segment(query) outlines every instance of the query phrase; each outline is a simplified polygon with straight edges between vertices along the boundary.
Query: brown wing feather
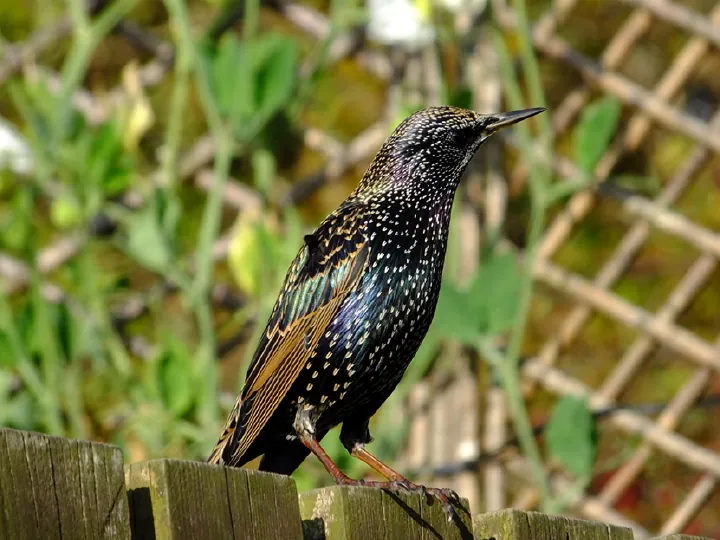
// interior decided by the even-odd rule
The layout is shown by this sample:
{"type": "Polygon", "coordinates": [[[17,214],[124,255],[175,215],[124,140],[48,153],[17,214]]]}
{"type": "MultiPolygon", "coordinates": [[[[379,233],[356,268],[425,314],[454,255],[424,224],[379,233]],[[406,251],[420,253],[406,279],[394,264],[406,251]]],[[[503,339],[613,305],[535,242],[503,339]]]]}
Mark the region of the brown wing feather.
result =
{"type": "MultiPolygon", "coordinates": [[[[365,237],[356,233],[355,235],[335,237],[336,242],[324,242],[324,251],[319,255],[308,251],[310,244],[300,253],[289,270],[284,287],[249,371],[244,388],[228,418],[225,428],[208,461],[214,463],[237,464],[269,420],[312,354],[323,334],[348,294],[355,286],[362,275],[367,261],[369,250],[365,237]],[[329,298],[314,309],[291,321],[284,328],[280,323],[283,319],[283,311],[290,304],[295,310],[299,301],[297,290],[302,287],[313,286],[317,289],[323,284],[311,283],[314,278],[322,278],[324,282],[333,284],[329,298]],[[336,273],[336,279],[330,279],[328,274],[336,273]],[[232,454],[228,457],[227,450],[232,450],[232,454]],[[308,266],[308,261],[312,261],[312,266],[308,266]],[[244,421],[239,426],[242,415],[244,421]]],[[[312,237],[311,241],[316,248],[323,244],[312,237]]]]}

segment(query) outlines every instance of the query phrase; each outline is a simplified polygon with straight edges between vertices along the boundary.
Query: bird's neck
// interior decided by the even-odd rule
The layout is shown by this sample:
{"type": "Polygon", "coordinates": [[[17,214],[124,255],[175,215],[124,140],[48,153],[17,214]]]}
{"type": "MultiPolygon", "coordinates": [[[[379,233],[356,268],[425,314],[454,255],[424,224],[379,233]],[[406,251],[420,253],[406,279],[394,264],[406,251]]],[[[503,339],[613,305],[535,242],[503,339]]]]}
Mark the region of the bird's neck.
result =
{"type": "Polygon", "coordinates": [[[444,257],[446,246],[452,205],[462,171],[455,169],[446,170],[441,167],[425,167],[410,160],[380,161],[376,159],[367,171],[358,187],[348,200],[367,205],[373,217],[375,236],[404,249],[431,251],[438,256],[444,257]]]}
{"type": "Polygon", "coordinates": [[[445,255],[450,219],[455,189],[437,192],[428,189],[423,186],[415,186],[411,189],[405,186],[388,192],[379,197],[370,198],[366,202],[373,218],[369,232],[373,241],[380,239],[387,245],[409,257],[423,256],[433,253],[436,259],[445,255]]]}

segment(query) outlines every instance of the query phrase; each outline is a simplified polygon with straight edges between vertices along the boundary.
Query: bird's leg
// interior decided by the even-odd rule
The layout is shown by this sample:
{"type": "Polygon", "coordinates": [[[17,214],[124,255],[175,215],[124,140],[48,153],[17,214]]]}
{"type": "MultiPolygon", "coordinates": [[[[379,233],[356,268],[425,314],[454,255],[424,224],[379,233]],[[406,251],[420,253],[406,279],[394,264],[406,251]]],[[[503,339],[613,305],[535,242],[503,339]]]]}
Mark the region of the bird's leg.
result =
{"type": "Polygon", "coordinates": [[[311,434],[306,433],[298,435],[300,440],[320,461],[327,471],[333,478],[338,485],[361,485],[362,483],[349,477],[342,472],[320,445],[316,438],[311,434]]]}
{"type": "Polygon", "coordinates": [[[319,460],[338,485],[360,485],[360,482],[352,479],[343,473],[321,446],[316,438],[315,429],[315,423],[312,416],[313,410],[309,405],[299,407],[293,426],[302,444],[310,450],[319,460]]]}
{"type": "Polygon", "coordinates": [[[426,496],[431,496],[437,499],[442,504],[444,509],[451,518],[454,513],[454,504],[459,503],[459,496],[452,490],[444,488],[434,488],[414,483],[409,480],[381,461],[365,449],[363,443],[356,443],[350,452],[352,456],[362,461],[371,467],[390,481],[386,482],[377,482],[367,481],[363,484],[369,486],[384,487],[394,489],[399,489],[408,492],[418,492],[426,496]]]}
{"type": "Polygon", "coordinates": [[[372,441],[368,427],[369,419],[356,423],[344,421],[341,433],[341,441],[352,456],[364,462],[388,480],[387,482],[377,481],[365,481],[362,485],[401,490],[408,492],[418,492],[426,496],[431,496],[437,499],[451,519],[455,513],[454,504],[459,504],[459,497],[452,489],[432,488],[414,483],[384,463],[364,448],[365,444],[372,441]]]}
{"type": "Polygon", "coordinates": [[[388,489],[395,491],[418,492],[425,496],[431,496],[439,500],[451,520],[455,514],[454,505],[459,502],[459,498],[455,492],[449,489],[431,488],[413,483],[371,454],[364,448],[364,444],[372,440],[368,428],[368,419],[356,423],[349,421],[344,422],[341,434],[341,441],[352,456],[366,463],[383,476],[389,481],[377,481],[355,480],[344,474],[320,445],[316,437],[314,410],[312,406],[306,405],[298,409],[293,426],[300,440],[319,460],[338,485],[343,485],[373,487],[388,489]]]}

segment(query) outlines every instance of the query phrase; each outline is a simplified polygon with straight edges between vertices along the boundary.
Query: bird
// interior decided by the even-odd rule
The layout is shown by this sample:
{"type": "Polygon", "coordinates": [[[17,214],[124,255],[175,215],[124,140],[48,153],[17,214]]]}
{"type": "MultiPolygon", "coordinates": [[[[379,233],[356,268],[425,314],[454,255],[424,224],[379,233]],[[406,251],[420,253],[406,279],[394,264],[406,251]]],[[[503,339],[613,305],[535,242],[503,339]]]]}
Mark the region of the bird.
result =
{"type": "Polygon", "coordinates": [[[431,324],[439,296],[454,197],[464,171],[481,144],[499,130],[545,111],[541,107],[494,114],[482,114],[458,107],[444,106],[423,108],[404,119],[383,144],[353,192],[311,233],[304,236],[303,244],[291,265],[247,371],[247,378],[208,462],[237,468],[261,456],[258,470],[291,475],[312,452],[338,485],[376,486],[418,493],[436,498],[450,514],[458,496],[450,490],[416,485],[371,454],[365,446],[371,442],[369,420],[392,393],[416,353],[431,324]],[[387,481],[354,480],[343,473],[319,444],[330,429],[341,424],[340,440],[351,456],[368,464],[387,481]]]}

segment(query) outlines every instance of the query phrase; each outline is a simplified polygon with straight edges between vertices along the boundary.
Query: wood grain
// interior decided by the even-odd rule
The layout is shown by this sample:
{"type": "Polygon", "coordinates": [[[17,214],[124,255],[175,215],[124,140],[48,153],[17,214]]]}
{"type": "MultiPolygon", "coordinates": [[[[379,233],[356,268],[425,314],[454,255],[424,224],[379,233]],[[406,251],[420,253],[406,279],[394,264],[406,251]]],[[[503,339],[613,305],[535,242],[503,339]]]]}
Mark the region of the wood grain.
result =
{"type": "Polygon", "coordinates": [[[52,437],[42,434],[2,428],[0,434],[0,538],[26,539],[96,539],[101,538],[130,539],[128,506],[123,477],[123,457],[119,448],[103,444],[52,437]]]}
{"type": "Polygon", "coordinates": [[[333,486],[300,494],[300,511],[306,540],[350,540],[396,538],[429,539],[473,539],[471,521],[467,507],[467,501],[463,499],[463,507],[458,510],[458,518],[451,523],[437,500],[425,501],[421,495],[397,493],[375,488],[339,486],[333,486]]]}
{"type": "Polygon", "coordinates": [[[199,462],[161,459],[132,464],[126,468],[126,481],[129,493],[133,538],[144,539],[223,538],[269,540],[302,538],[297,492],[294,481],[289,477],[237,468],[231,468],[199,462]]]}
{"type": "Polygon", "coordinates": [[[473,523],[475,538],[485,540],[493,538],[507,540],[555,540],[559,539],[570,540],[632,540],[634,536],[632,530],[628,528],[609,525],[603,523],[542,514],[511,509],[498,511],[474,516],[473,523]]]}

